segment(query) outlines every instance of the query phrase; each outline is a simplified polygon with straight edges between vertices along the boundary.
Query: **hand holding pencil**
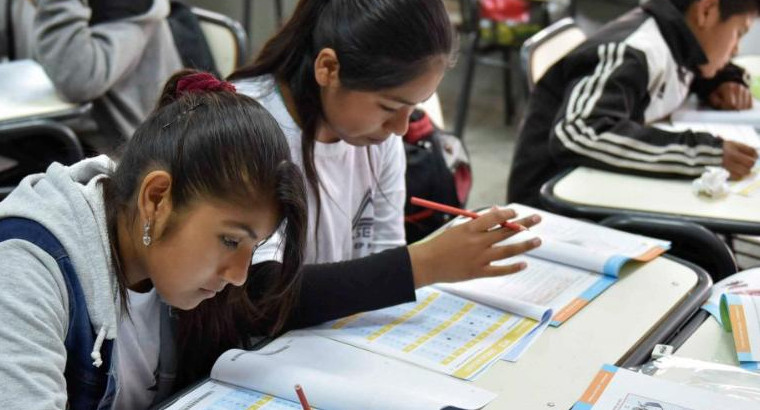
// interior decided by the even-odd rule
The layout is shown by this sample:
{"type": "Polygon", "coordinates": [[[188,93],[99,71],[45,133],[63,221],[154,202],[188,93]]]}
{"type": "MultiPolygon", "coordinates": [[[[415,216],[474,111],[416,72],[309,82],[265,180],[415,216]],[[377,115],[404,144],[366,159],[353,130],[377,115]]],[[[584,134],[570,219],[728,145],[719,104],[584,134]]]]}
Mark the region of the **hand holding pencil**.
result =
{"type": "Polygon", "coordinates": [[[497,276],[519,272],[527,266],[524,262],[516,261],[512,263],[494,265],[491,263],[518,255],[540,246],[540,239],[534,238],[505,245],[499,243],[515,234],[540,222],[539,215],[533,215],[510,222],[517,215],[511,209],[500,209],[495,207],[482,215],[471,214],[453,207],[456,213],[477,218],[446,230],[432,238],[408,246],[415,287],[420,287],[439,282],[454,282],[484,277],[497,276]],[[500,225],[508,227],[503,229],[492,229],[500,225]]]}

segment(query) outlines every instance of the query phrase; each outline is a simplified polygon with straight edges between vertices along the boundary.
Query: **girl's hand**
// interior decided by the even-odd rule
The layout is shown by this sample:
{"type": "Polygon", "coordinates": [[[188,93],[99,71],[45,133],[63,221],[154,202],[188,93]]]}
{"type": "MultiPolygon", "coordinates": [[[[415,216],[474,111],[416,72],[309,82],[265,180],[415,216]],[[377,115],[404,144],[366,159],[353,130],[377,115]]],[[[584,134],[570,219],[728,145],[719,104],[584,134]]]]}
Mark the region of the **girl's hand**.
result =
{"type": "MultiPolygon", "coordinates": [[[[476,219],[451,228],[429,240],[409,245],[409,251],[416,288],[439,282],[453,282],[485,277],[516,273],[527,266],[524,262],[500,266],[491,266],[490,263],[520,254],[538,247],[542,242],[537,238],[508,245],[498,246],[494,245],[518,233],[497,225],[516,216],[514,210],[494,208],[476,219]]],[[[540,222],[539,215],[533,215],[513,222],[529,228],[540,222]]]]}

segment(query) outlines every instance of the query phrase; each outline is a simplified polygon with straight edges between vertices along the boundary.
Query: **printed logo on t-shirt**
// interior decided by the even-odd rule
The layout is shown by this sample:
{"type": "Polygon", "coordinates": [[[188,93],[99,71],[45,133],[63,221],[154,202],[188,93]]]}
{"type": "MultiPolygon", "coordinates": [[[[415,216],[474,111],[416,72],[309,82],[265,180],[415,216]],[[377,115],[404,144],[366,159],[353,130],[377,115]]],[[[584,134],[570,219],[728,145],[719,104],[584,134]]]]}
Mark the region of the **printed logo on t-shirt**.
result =
{"type": "Polygon", "coordinates": [[[354,257],[363,256],[367,255],[371,252],[373,235],[374,217],[374,208],[372,198],[372,191],[368,188],[363,196],[362,200],[352,221],[353,243],[354,257]]]}

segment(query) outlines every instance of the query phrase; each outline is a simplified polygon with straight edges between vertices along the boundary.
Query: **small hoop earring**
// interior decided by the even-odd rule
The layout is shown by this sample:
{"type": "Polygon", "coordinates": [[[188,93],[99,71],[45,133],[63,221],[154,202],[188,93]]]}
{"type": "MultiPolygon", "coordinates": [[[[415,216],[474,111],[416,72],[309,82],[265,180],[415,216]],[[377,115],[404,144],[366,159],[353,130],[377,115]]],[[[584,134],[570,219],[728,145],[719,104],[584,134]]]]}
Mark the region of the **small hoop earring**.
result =
{"type": "Polygon", "coordinates": [[[147,220],[144,225],[143,230],[143,234],[142,241],[143,243],[146,247],[150,245],[152,241],[152,239],[150,235],[150,220],[147,220]]]}

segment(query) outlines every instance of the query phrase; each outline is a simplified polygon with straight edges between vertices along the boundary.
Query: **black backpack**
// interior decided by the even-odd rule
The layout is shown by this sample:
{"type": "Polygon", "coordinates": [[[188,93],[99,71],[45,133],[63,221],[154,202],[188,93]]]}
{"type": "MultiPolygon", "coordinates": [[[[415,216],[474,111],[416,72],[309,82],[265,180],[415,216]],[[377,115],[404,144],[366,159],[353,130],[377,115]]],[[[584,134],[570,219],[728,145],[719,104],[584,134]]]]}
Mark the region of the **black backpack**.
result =
{"type": "Polygon", "coordinates": [[[468,155],[462,142],[456,136],[446,133],[435,126],[424,111],[417,109],[411,114],[408,132],[403,137],[407,162],[406,177],[406,199],[404,213],[405,229],[407,242],[412,243],[424,238],[447,222],[452,216],[410,204],[410,197],[417,197],[457,207],[464,207],[472,184],[472,178],[468,155]]]}

